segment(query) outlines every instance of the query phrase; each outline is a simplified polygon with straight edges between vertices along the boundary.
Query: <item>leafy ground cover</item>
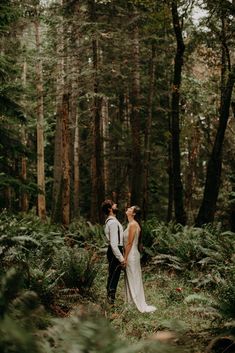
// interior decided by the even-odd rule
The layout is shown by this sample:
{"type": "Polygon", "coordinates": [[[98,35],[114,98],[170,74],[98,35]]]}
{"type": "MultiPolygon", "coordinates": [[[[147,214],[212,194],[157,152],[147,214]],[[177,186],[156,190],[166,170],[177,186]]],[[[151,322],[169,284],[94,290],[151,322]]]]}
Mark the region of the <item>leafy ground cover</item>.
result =
{"type": "Polygon", "coordinates": [[[43,224],[33,215],[16,216],[2,213],[0,219],[0,351],[4,353],[74,353],[147,353],[188,352],[186,353],[221,352],[232,353],[234,348],[235,288],[234,281],[235,277],[234,262],[235,234],[224,231],[217,225],[216,228],[196,229],[171,224],[167,225],[159,224],[154,221],[144,224],[144,240],[145,250],[142,255],[144,288],[147,302],[157,307],[157,312],[142,314],[134,307],[124,303],[124,272],[121,278],[115,307],[110,307],[106,301],[106,279],[107,273],[106,246],[102,227],[85,221],[74,222],[68,230],[47,223],[43,224]],[[222,336],[222,343],[217,339],[222,336]],[[215,342],[215,348],[211,342],[215,342]]]}
{"type": "Polygon", "coordinates": [[[156,274],[151,271],[151,268],[147,266],[143,268],[143,276],[145,291],[146,301],[151,304],[157,306],[157,312],[141,314],[134,306],[128,306],[124,301],[124,273],[121,278],[115,307],[111,308],[106,304],[105,291],[105,277],[106,265],[104,262],[102,270],[102,275],[98,278],[98,282],[96,292],[101,307],[103,307],[106,318],[110,321],[112,326],[121,338],[133,343],[144,340],[163,341],[169,343],[174,347],[178,347],[187,352],[203,352],[215,334],[215,330],[219,324],[216,320],[219,316],[218,312],[214,310],[211,305],[216,303],[216,299],[212,293],[204,289],[199,290],[183,278],[174,273],[159,269],[156,274]]]}

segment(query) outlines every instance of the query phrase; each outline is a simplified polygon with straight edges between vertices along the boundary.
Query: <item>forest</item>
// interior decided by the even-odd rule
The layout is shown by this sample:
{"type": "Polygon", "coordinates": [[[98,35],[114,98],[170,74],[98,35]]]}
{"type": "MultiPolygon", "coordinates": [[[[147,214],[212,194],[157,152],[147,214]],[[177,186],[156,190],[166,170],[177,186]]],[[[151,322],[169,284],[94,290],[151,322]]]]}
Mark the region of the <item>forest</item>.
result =
{"type": "Polygon", "coordinates": [[[235,0],[0,0],[0,292],[0,351],[4,353],[83,353],[202,352],[235,353],[235,282],[235,99],[234,92],[235,70],[235,0]],[[142,209],[143,251],[141,258],[146,294],[158,307],[155,315],[142,315],[124,306],[121,281],[116,308],[110,308],[105,301],[105,285],[107,273],[106,250],[101,204],[106,197],[118,204],[120,221],[126,225],[125,209],[131,205],[137,205],[142,209]]]}

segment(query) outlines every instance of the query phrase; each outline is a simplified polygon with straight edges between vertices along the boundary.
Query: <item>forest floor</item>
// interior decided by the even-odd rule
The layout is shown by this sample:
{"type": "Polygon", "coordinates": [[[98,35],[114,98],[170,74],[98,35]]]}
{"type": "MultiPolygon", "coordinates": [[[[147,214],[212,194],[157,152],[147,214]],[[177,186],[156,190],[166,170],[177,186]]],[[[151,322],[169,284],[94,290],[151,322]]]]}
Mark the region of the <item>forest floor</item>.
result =
{"type": "Polygon", "coordinates": [[[193,284],[173,272],[170,273],[162,270],[153,271],[147,266],[143,267],[143,278],[146,298],[146,302],[151,305],[155,305],[158,309],[153,313],[141,313],[133,306],[128,306],[124,301],[124,274],[122,273],[119,284],[115,306],[111,308],[106,301],[106,290],[105,290],[107,270],[107,264],[103,263],[100,275],[96,280],[95,286],[93,289],[93,293],[96,298],[96,302],[121,339],[127,340],[131,343],[135,343],[144,339],[155,339],[165,341],[182,348],[180,351],[190,353],[204,353],[209,343],[216,334],[216,330],[218,323],[215,319],[215,314],[210,307],[210,303],[216,301],[211,292],[202,289],[194,288],[193,284]]]}

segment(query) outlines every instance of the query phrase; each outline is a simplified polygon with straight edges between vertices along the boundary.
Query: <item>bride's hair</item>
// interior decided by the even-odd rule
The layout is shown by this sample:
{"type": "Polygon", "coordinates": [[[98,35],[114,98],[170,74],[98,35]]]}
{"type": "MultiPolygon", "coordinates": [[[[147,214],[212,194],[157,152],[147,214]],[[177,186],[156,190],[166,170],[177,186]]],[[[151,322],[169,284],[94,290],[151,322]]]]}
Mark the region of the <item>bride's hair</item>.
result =
{"type": "Polygon", "coordinates": [[[142,238],[142,234],[141,217],[141,210],[139,206],[135,205],[133,206],[134,208],[134,214],[135,212],[134,218],[139,225],[140,226],[140,230],[138,242],[138,249],[141,253],[143,249],[142,238]]]}

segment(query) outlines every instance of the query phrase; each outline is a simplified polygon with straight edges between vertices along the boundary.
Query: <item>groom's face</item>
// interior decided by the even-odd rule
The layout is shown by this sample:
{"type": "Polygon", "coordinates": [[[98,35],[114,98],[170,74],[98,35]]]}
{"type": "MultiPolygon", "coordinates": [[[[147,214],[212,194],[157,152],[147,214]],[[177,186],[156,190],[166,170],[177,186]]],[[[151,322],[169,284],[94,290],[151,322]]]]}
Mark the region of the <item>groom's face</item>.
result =
{"type": "Polygon", "coordinates": [[[112,206],[112,210],[115,215],[118,213],[118,209],[117,204],[113,204],[112,206]]]}

